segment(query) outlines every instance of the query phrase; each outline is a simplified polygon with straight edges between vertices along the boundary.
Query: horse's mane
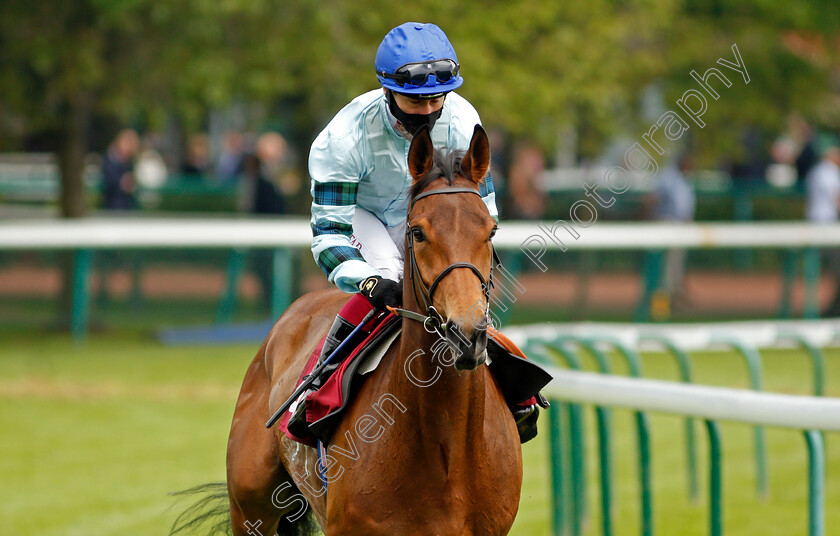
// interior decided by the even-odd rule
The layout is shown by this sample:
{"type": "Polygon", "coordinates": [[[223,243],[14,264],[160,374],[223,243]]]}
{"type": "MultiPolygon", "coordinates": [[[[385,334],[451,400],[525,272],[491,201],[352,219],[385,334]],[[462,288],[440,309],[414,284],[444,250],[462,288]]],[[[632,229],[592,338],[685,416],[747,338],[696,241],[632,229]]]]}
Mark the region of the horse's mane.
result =
{"type": "Polygon", "coordinates": [[[434,162],[432,167],[426,175],[412,186],[411,193],[411,198],[414,198],[425,190],[431,182],[441,177],[445,177],[451,186],[455,179],[461,171],[461,163],[466,151],[460,150],[443,149],[441,150],[435,150],[433,158],[434,162]]]}

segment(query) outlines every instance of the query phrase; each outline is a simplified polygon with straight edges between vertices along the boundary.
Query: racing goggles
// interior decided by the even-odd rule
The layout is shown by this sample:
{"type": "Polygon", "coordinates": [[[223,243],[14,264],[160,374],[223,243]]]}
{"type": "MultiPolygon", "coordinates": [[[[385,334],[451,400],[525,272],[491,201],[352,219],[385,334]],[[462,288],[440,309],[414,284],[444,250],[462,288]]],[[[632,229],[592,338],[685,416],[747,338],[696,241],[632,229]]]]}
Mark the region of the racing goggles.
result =
{"type": "Polygon", "coordinates": [[[459,64],[451,59],[442,59],[429,62],[418,62],[405,64],[397,69],[394,74],[381,71],[377,74],[385,78],[394,80],[399,86],[405,86],[407,83],[419,87],[425,85],[428,79],[429,75],[435,75],[438,82],[446,82],[453,78],[458,76],[460,68],[459,64]]]}

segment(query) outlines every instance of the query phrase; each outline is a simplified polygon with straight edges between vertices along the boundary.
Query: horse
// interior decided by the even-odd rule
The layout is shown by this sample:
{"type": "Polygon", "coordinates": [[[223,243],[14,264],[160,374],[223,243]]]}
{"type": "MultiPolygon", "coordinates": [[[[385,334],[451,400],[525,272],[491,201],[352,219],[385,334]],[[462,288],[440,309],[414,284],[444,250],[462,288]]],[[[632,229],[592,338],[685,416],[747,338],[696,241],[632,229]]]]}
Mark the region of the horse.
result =
{"type": "MultiPolygon", "coordinates": [[[[477,321],[463,322],[488,308],[488,288],[493,256],[491,239],[497,226],[477,191],[489,168],[490,150],[486,132],[477,124],[467,151],[435,151],[427,128],[412,139],[407,162],[413,180],[407,222],[402,331],[373,372],[369,374],[341,416],[320,461],[316,450],[288,439],[277,427],[266,431],[264,423],[292,392],[301,370],[349,296],[335,289],[307,294],[295,301],[275,324],[247,370],[235,408],[228,442],[226,496],[229,508],[229,535],[314,535],[320,526],[327,536],[429,535],[450,536],[498,536],[508,534],[518,510],[522,479],[522,454],[516,426],[499,386],[485,364],[488,326],[485,315],[477,321]]],[[[201,517],[225,511],[220,503],[217,509],[194,510],[192,519],[179,519],[180,527],[189,527],[201,517]]],[[[216,483],[216,500],[224,500],[226,490],[216,483]]],[[[214,491],[204,486],[190,491],[214,491]]]]}

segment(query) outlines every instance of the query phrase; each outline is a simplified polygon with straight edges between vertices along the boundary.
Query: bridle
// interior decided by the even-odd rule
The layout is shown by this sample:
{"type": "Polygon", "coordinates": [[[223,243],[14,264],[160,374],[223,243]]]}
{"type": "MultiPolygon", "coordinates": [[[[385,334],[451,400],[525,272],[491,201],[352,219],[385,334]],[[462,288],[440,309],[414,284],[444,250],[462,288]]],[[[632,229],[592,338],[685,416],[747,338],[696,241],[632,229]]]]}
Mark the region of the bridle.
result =
{"type": "Polygon", "coordinates": [[[454,270],[460,268],[470,269],[478,278],[484,291],[486,301],[489,309],[490,292],[493,287],[493,267],[500,263],[496,250],[491,243],[492,257],[490,273],[486,279],[482,273],[474,264],[467,262],[456,262],[449,265],[440,272],[434,279],[431,285],[427,287],[423,279],[416,259],[413,230],[410,221],[410,215],[417,201],[427,196],[444,194],[469,193],[480,196],[479,191],[471,188],[440,188],[418,194],[411,202],[408,212],[409,216],[406,228],[406,253],[409,266],[409,276],[417,303],[426,310],[423,314],[399,308],[388,308],[393,312],[400,316],[421,322],[428,333],[437,333],[440,337],[445,337],[445,329],[444,320],[433,304],[434,293],[443,279],[454,270]]]}

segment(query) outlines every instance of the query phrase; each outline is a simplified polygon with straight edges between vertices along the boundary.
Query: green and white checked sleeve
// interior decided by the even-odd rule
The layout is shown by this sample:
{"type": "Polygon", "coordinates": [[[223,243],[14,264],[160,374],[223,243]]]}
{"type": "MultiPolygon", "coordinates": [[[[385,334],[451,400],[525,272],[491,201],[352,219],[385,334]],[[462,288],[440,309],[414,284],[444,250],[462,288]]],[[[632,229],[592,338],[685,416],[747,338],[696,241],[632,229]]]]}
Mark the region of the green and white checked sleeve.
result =
{"type": "Polygon", "coordinates": [[[329,280],[344,292],[353,293],[358,291],[358,283],[371,275],[381,275],[364,260],[358,249],[351,244],[352,224],[356,203],[358,184],[361,179],[362,167],[359,160],[357,147],[351,134],[335,136],[328,127],[313,142],[309,157],[309,170],[311,178],[311,192],[313,199],[311,207],[312,251],[314,259],[327,275],[329,280]]]}

